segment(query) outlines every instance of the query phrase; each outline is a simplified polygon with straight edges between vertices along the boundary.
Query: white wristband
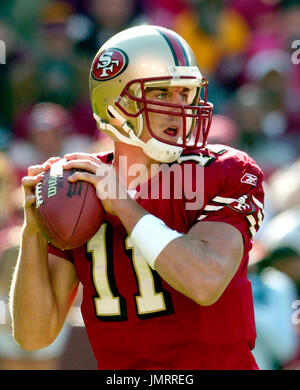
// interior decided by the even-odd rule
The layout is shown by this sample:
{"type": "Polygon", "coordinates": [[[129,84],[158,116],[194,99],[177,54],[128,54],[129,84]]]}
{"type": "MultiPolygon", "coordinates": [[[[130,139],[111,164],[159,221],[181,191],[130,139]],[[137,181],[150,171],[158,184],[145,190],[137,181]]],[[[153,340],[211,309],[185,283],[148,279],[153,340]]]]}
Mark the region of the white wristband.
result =
{"type": "Polygon", "coordinates": [[[134,227],[131,233],[131,238],[133,242],[138,249],[154,271],[155,267],[155,262],[157,258],[164,248],[173,240],[178,237],[183,236],[178,232],[171,229],[160,219],[150,214],[147,214],[142,217],[134,227]]]}

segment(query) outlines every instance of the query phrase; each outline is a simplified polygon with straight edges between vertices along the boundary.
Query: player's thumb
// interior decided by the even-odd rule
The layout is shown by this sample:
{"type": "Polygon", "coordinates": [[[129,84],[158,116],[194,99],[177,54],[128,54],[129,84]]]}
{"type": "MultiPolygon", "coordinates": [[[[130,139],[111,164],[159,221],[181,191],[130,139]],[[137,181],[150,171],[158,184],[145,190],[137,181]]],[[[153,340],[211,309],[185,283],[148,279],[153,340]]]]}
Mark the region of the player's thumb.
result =
{"type": "Polygon", "coordinates": [[[34,194],[27,194],[29,195],[25,195],[24,207],[26,208],[30,208],[35,204],[36,198],[34,194]]]}

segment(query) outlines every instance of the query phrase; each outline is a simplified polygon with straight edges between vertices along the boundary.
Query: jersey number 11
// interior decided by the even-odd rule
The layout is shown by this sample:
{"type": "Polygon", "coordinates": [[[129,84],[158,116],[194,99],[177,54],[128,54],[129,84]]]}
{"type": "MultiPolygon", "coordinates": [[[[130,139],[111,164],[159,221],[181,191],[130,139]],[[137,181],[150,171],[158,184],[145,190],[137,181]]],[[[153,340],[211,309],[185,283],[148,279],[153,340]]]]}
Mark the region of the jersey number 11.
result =
{"type": "MultiPolygon", "coordinates": [[[[109,223],[104,223],[96,234],[87,244],[87,250],[90,255],[92,280],[97,294],[94,297],[94,304],[96,315],[100,320],[109,321],[118,321],[127,320],[127,313],[125,300],[119,293],[115,284],[113,272],[112,245],[112,228],[109,223]]],[[[131,261],[136,278],[137,283],[138,293],[134,295],[137,316],[142,319],[152,318],[158,316],[170,314],[174,312],[170,295],[166,290],[161,287],[161,281],[159,275],[154,271],[150,267],[138,249],[132,243],[130,236],[126,237],[124,250],[131,261]]]]}

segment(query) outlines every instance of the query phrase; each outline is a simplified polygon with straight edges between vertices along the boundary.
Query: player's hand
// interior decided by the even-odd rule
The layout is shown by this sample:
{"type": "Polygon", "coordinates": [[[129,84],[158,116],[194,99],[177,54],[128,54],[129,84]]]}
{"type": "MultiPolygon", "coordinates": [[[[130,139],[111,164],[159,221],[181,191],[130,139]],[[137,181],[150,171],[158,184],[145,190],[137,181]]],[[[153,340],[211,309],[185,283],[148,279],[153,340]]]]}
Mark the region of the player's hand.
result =
{"type": "Polygon", "coordinates": [[[101,201],[105,211],[111,214],[116,215],[117,202],[121,199],[125,199],[129,198],[126,188],[120,183],[114,168],[111,166],[102,162],[98,157],[92,154],[84,153],[72,153],[64,156],[67,161],[63,166],[64,169],[83,169],[85,172],[80,171],[76,172],[67,179],[72,182],[80,180],[87,181],[94,185],[98,196],[101,201]]]}
{"type": "Polygon", "coordinates": [[[44,177],[43,173],[48,170],[49,170],[52,164],[60,159],[60,157],[52,157],[42,164],[38,165],[33,165],[28,167],[27,176],[22,177],[22,184],[24,192],[24,197],[25,227],[29,233],[39,233],[40,229],[38,225],[34,216],[34,208],[36,199],[35,194],[35,187],[44,177]]]}

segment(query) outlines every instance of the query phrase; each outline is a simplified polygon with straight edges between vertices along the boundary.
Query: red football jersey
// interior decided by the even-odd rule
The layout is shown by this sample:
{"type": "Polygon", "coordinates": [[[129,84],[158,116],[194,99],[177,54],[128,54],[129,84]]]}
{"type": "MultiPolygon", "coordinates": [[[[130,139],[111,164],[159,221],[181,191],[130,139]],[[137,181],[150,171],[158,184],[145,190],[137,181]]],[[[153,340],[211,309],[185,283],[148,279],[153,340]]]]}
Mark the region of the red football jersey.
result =
{"type": "MultiPolygon", "coordinates": [[[[253,160],[245,153],[223,145],[213,145],[209,149],[184,152],[176,163],[164,165],[164,170],[154,175],[154,179],[137,188],[135,198],[142,207],[165,222],[169,227],[183,233],[187,233],[193,225],[202,221],[218,221],[230,224],[241,232],[244,242],[244,254],[239,269],[218,301],[212,305],[203,307],[172,288],[152,270],[139,251],[134,247],[130,237],[117,217],[107,214],[99,231],[86,245],[72,251],[61,251],[49,245],[49,252],[67,258],[73,262],[83,287],[82,314],[91,345],[100,369],[258,369],[250,350],[254,347],[256,336],[251,285],[247,278],[248,255],[252,245],[253,236],[262,221],[264,196],[262,172],[253,160]]],[[[103,161],[111,162],[112,156],[108,154],[103,161]]],[[[144,239],[151,240],[151,236],[144,239]]]]}

